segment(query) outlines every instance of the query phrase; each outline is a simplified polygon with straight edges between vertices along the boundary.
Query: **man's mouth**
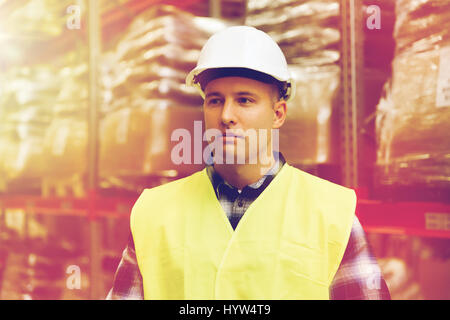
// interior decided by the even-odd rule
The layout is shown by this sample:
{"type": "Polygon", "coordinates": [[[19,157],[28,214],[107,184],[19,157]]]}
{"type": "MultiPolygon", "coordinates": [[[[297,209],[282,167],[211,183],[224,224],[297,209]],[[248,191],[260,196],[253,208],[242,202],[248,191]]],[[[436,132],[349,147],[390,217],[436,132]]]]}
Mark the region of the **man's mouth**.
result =
{"type": "Polygon", "coordinates": [[[221,138],[223,142],[228,144],[229,143],[234,143],[238,139],[243,139],[243,137],[239,135],[232,133],[227,132],[227,133],[222,134],[221,138]]]}
{"type": "Polygon", "coordinates": [[[238,134],[237,134],[230,132],[225,132],[227,133],[223,133],[221,137],[224,138],[234,138],[232,139],[236,138],[243,139],[244,137],[238,134]]]}

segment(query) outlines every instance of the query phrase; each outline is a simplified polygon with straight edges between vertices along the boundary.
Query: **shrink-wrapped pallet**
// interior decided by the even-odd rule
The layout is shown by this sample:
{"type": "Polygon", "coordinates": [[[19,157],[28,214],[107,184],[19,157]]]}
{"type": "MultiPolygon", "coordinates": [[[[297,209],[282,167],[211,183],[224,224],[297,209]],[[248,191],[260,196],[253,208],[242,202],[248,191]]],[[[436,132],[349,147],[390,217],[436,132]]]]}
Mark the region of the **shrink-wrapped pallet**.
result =
{"type": "Polygon", "coordinates": [[[79,0],[74,1],[68,0],[34,0],[32,1],[18,1],[7,3],[6,2],[1,3],[3,11],[8,14],[2,15],[2,23],[4,30],[7,34],[20,35],[26,35],[31,39],[48,39],[52,37],[61,35],[64,31],[71,13],[70,6],[79,6],[81,14],[81,8],[85,6],[85,0],[79,0]]]}
{"type": "Polygon", "coordinates": [[[56,100],[52,108],[52,119],[47,127],[43,142],[43,155],[46,165],[43,171],[41,191],[43,196],[50,196],[54,195],[63,196],[73,195],[81,197],[85,195],[85,187],[83,179],[87,172],[87,154],[88,134],[87,130],[88,120],[88,71],[87,64],[71,62],[59,71],[58,76],[61,80],[56,100]]]}
{"type": "Polygon", "coordinates": [[[45,169],[45,177],[57,177],[62,178],[69,177],[76,174],[81,176],[86,173],[87,163],[87,121],[84,119],[78,119],[75,117],[68,117],[64,118],[58,118],[54,119],[46,131],[44,143],[44,152],[46,161],[50,166],[45,169]]]}
{"type": "Polygon", "coordinates": [[[340,56],[339,47],[340,36],[339,25],[339,1],[322,0],[292,1],[270,1],[272,2],[252,0],[248,2],[248,12],[246,24],[253,26],[266,32],[279,44],[284,53],[289,64],[306,65],[318,65],[334,63],[338,61],[340,56]]]}
{"type": "Polygon", "coordinates": [[[155,6],[136,17],[124,33],[116,47],[105,55],[102,71],[103,92],[101,110],[101,125],[99,167],[102,186],[127,187],[128,182],[150,176],[185,175],[202,168],[198,165],[175,165],[171,158],[171,149],[176,144],[170,140],[173,130],[185,128],[193,134],[194,120],[202,120],[202,98],[196,90],[185,85],[185,78],[188,72],[195,67],[202,47],[213,32],[225,28],[225,24],[213,18],[199,18],[170,6],[155,6]]]}
{"type": "Polygon", "coordinates": [[[202,100],[196,91],[186,87],[184,83],[186,74],[195,67],[201,48],[211,33],[225,27],[225,24],[210,18],[199,18],[170,6],[155,6],[136,17],[124,33],[115,49],[105,55],[104,64],[102,68],[102,82],[106,96],[101,108],[103,113],[128,105],[131,100],[140,95],[135,89],[149,83],[150,89],[145,96],[170,98],[179,105],[192,106],[201,106],[202,100]]]}
{"type": "Polygon", "coordinates": [[[335,136],[331,133],[336,130],[336,109],[340,84],[340,69],[339,64],[340,54],[339,1],[325,0],[301,0],[263,1],[249,0],[247,7],[248,11],[246,23],[268,33],[278,44],[285,55],[296,82],[296,94],[294,100],[288,102],[287,120],[280,130],[280,149],[290,163],[301,165],[333,164],[337,163],[335,136]]]}
{"type": "Polygon", "coordinates": [[[0,142],[2,151],[0,162],[4,190],[16,191],[22,189],[30,191],[35,191],[39,190],[45,160],[42,152],[45,130],[52,118],[52,108],[55,102],[58,91],[58,78],[54,73],[54,69],[42,66],[28,67],[14,68],[5,74],[5,83],[0,101],[2,111],[0,128],[1,136],[0,142]]]}
{"type": "Polygon", "coordinates": [[[5,187],[6,191],[16,191],[22,189],[30,191],[37,190],[40,186],[40,179],[43,175],[44,163],[42,144],[43,144],[43,137],[45,133],[45,127],[38,123],[26,122],[21,123],[7,124],[2,126],[0,133],[2,137],[0,140],[2,152],[0,159],[4,178],[5,187]]]}
{"type": "Polygon", "coordinates": [[[334,133],[336,124],[332,120],[336,111],[336,100],[338,97],[338,93],[340,81],[340,69],[338,66],[312,67],[303,67],[291,65],[290,70],[294,76],[296,84],[296,94],[293,100],[288,105],[287,118],[285,123],[280,130],[280,148],[289,163],[307,165],[329,163],[335,163],[337,161],[333,146],[336,142],[334,133]]]}
{"type": "Polygon", "coordinates": [[[394,34],[397,45],[395,58],[392,64],[392,78],[386,86],[385,96],[378,105],[377,128],[378,147],[377,160],[377,169],[378,182],[384,185],[398,185],[443,186],[448,187],[450,183],[450,35],[450,14],[448,1],[398,1],[396,10],[398,15],[394,34]]]}
{"type": "Polygon", "coordinates": [[[396,2],[396,21],[394,31],[394,35],[396,42],[396,56],[406,51],[410,53],[433,50],[443,46],[450,38],[450,21],[449,17],[450,11],[450,3],[446,0],[400,0],[396,2]]]}
{"type": "Polygon", "coordinates": [[[192,147],[193,140],[187,142],[192,153],[191,163],[179,165],[175,164],[172,158],[172,151],[177,144],[181,142],[177,140],[171,141],[172,133],[177,129],[186,129],[194,140],[194,121],[202,122],[203,116],[201,108],[178,107],[169,100],[153,100],[136,100],[132,106],[114,111],[102,121],[100,129],[100,156],[101,177],[104,181],[104,185],[119,187],[121,178],[132,182],[133,177],[146,176],[169,176],[173,177],[190,173],[202,168],[202,164],[194,164],[192,147]]]}

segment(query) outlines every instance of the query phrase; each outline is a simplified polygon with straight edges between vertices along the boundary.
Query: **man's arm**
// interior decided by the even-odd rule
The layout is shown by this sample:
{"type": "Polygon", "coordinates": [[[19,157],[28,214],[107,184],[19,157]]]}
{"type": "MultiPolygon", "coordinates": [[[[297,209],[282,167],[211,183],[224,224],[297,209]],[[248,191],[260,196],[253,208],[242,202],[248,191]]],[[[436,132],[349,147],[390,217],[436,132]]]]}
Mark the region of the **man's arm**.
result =
{"type": "Polygon", "coordinates": [[[121,261],[120,262],[114,278],[113,285],[106,298],[108,300],[144,300],[143,289],[143,283],[141,274],[138,266],[135,252],[134,243],[131,233],[127,246],[123,252],[121,261]]]}
{"type": "Polygon", "coordinates": [[[365,233],[357,217],[355,217],[348,244],[341,263],[330,287],[330,298],[334,300],[390,300],[390,295],[387,286],[383,277],[379,266],[366,239],[365,233]]]}

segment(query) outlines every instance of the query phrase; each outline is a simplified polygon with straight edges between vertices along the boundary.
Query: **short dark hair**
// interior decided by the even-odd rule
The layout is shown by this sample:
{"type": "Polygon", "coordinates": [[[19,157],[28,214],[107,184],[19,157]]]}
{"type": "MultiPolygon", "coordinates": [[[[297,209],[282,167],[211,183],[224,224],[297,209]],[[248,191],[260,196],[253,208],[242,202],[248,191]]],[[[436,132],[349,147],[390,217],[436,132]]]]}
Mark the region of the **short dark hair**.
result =
{"type": "Polygon", "coordinates": [[[199,83],[204,92],[207,85],[210,81],[220,78],[227,77],[240,77],[249,78],[255,80],[260,81],[267,84],[275,85],[278,89],[278,100],[287,98],[286,97],[288,86],[287,82],[280,81],[269,75],[258,71],[246,68],[212,68],[203,71],[199,74],[194,77],[194,83],[199,83]]]}

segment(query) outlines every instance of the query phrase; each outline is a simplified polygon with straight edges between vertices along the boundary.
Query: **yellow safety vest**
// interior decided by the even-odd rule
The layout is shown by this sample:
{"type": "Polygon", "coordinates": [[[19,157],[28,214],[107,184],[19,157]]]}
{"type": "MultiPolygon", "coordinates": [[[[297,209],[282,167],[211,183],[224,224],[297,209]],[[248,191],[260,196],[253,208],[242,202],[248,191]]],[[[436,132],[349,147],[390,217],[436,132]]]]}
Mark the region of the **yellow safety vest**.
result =
{"type": "Polygon", "coordinates": [[[138,265],[143,276],[144,299],[329,299],[329,287],[340,264],[348,241],[354,217],[356,198],[354,191],[314,176],[285,164],[278,174],[247,210],[234,231],[216,196],[205,169],[190,176],[143,192],[133,207],[130,221],[138,265]]]}

